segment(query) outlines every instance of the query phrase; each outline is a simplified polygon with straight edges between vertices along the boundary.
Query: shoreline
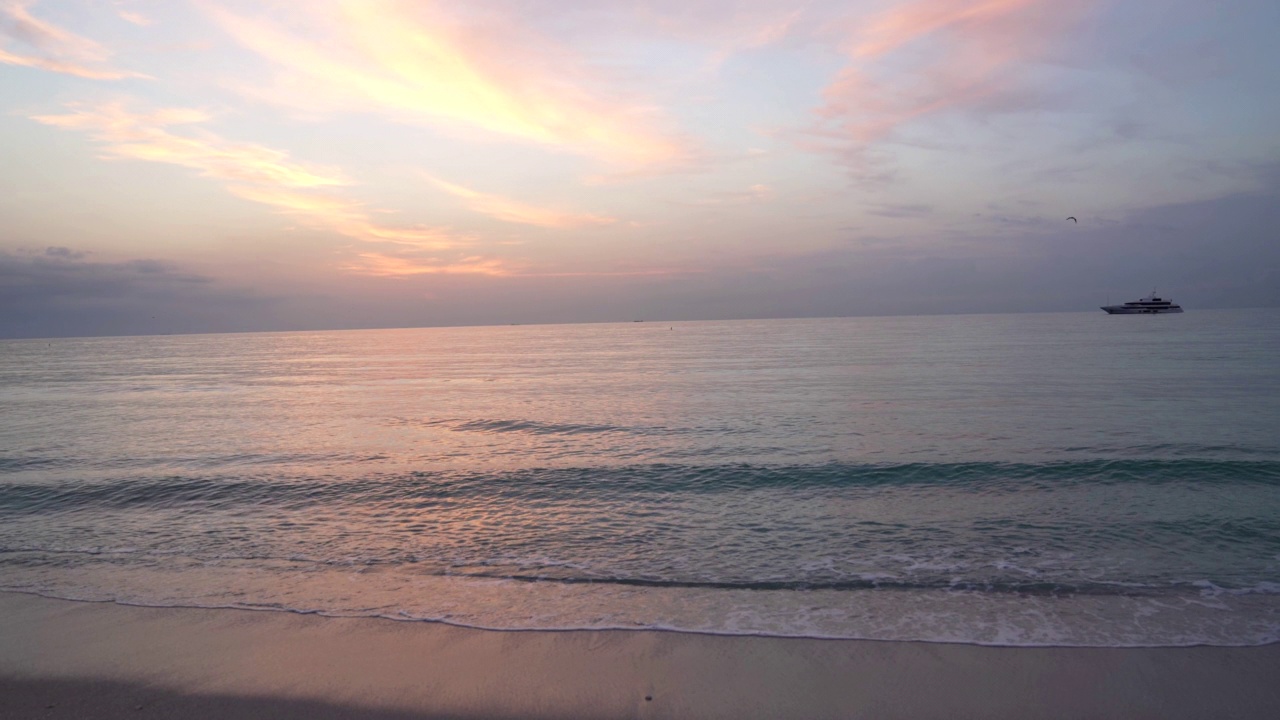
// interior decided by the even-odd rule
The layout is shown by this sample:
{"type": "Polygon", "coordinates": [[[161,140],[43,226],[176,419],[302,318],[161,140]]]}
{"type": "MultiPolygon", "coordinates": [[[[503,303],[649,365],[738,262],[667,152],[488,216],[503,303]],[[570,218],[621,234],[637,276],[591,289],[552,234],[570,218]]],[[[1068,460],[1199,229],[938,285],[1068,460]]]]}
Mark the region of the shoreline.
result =
{"type": "Polygon", "coordinates": [[[0,592],[0,715],[13,719],[73,717],[340,717],[597,718],[946,717],[1171,718],[1280,716],[1280,646],[1151,648],[1000,647],[943,643],[715,635],[655,630],[499,631],[436,623],[228,609],[163,608],[53,599],[25,593],[0,592]]]}
{"type": "Polygon", "coordinates": [[[1280,644],[1280,640],[1240,643],[1190,642],[1183,644],[1131,644],[1097,645],[1062,643],[1007,643],[973,640],[853,637],[813,634],[794,634],[747,631],[736,632],[690,628],[645,626],[555,627],[496,627],[469,624],[448,619],[379,614],[345,614],[267,605],[229,605],[217,606],[187,605],[157,605],[119,600],[66,597],[36,591],[0,588],[0,598],[8,595],[25,596],[52,601],[96,605],[106,605],[155,610],[267,613],[327,619],[437,625],[467,631],[519,634],[524,633],[665,633],[717,638],[736,638],[825,642],[898,643],[1006,649],[1088,649],[1111,650],[1178,649],[1206,647],[1227,649],[1265,647],[1280,644]]]}

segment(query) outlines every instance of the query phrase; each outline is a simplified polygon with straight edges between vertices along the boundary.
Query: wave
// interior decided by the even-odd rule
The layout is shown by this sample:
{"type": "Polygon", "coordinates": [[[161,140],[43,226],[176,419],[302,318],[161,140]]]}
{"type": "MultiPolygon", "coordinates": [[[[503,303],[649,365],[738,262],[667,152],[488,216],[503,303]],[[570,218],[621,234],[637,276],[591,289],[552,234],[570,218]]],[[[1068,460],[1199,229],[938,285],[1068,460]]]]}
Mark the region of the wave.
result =
{"type": "Polygon", "coordinates": [[[515,596],[504,586],[447,578],[431,586],[431,596],[443,595],[453,602],[438,604],[409,598],[361,605],[311,593],[306,584],[289,586],[289,592],[230,597],[214,590],[212,584],[172,595],[139,588],[88,588],[58,583],[0,582],[0,591],[68,600],[161,608],[189,608],[281,612],[339,618],[363,617],[510,632],[652,631],[740,637],[774,637],[923,642],[1003,647],[1245,647],[1280,643],[1280,616],[1273,596],[1238,595],[1221,599],[1171,594],[1165,597],[1054,595],[1033,596],[956,592],[918,592],[861,594],[787,593],[758,604],[755,593],[711,593],[681,588],[656,588],[641,592],[580,585],[566,591],[539,584],[515,596]]]}
{"type": "Polygon", "coordinates": [[[326,570],[403,572],[416,578],[445,578],[568,586],[587,585],[632,588],[778,592],[782,591],[891,592],[938,591],[1036,597],[1082,596],[1153,597],[1267,595],[1280,595],[1280,582],[1258,579],[1241,584],[1190,577],[1179,579],[1114,581],[1088,578],[1041,580],[1009,576],[967,580],[961,575],[891,575],[876,573],[830,579],[739,579],[719,580],[606,575],[577,564],[545,560],[517,565],[502,560],[453,565],[415,557],[351,557],[336,559],[298,555],[283,557],[266,553],[250,554],[161,551],[127,547],[44,547],[36,545],[0,546],[0,568],[60,567],[69,568],[103,565],[144,567],[162,561],[195,567],[238,566],[306,573],[326,570]]]}
{"type": "Polygon", "coordinates": [[[726,464],[713,465],[651,464],[612,467],[546,468],[480,472],[450,471],[420,471],[403,474],[377,474],[359,477],[254,475],[196,477],[176,475],[97,481],[12,482],[0,484],[0,514],[74,510],[93,507],[175,506],[196,503],[214,508],[234,504],[311,504],[328,501],[426,503],[480,496],[544,500],[570,496],[669,493],[720,493],[769,488],[871,488],[885,486],[918,486],[960,488],[981,493],[1018,493],[1078,486],[1182,484],[1207,487],[1280,486],[1280,461],[1187,460],[1100,460],[1041,463],[951,463],[778,465],[726,464]]]}
{"type": "Polygon", "coordinates": [[[457,431],[501,432],[518,432],[542,435],[573,435],[630,432],[629,428],[610,425],[599,425],[564,423],[552,423],[512,420],[474,420],[453,424],[451,428],[457,431]]]}
{"type": "Polygon", "coordinates": [[[294,465],[335,465],[354,464],[388,459],[385,455],[348,453],[239,453],[237,454],[193,456],[157,456],[137,458],[121,457],[90,459],[71,457],[43,457],[39,456],[11,457],[0,456],[0,475],[30,471],[67,470],[91,470],[95,471],[134,470],[153,468],[171,468],[175,466],[194,468],[217,468],[251,466],[294,465]]]}
{"type": "Polygon", "coordinates": [[[499,419],[443,419],[416,421],[401,419],[391,422],[396,425],[440,426],[455,432],[470,433],[488,433],[542,435],[598,435],[621,434],[639,436],[651,436],[724,435],[733,433],[733,429],[725,426],[713,427],[671,427],[659,425],[625,425],[547,422],[531,420],[499,419]]]}

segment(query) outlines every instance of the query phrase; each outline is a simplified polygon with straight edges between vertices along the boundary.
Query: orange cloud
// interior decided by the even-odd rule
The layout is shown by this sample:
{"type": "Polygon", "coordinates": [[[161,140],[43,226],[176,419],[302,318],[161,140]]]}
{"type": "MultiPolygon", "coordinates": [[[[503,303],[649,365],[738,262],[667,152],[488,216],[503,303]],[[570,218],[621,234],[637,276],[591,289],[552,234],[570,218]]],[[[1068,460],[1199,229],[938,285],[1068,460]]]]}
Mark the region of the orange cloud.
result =
{"type": "Polygon", "coordinates": [[[0,63],[29,67],[91,79],[111,80],[149,77],[138,73],[117,70],[104,66],[112,53],[98,43],[34,16],[27,9],[34,3],[29,0],[0,0],[0,44],[16,41],[28,47],[31,54],[19,54],[0,47],[0,63]]]}
{"type": "Polygon", "coordinates": [[[425,226],[398,227],[373,222],[361,204],[328,195],[311,192],[299,192],[283,188],[234,186],[226,188],[232,194],[244,199],[274,207],[310,226],[333,231],[348,237],[366,242],[387,244],[421,250],[442,251],[468,244],[466,238],[461,238],[440,228],[425,226]]]}
{"type": "Polygon", "coordinates": [[[200,110],[181,108],[164,109],[150,113],[132,113],[120,103],[109,103],[94,107],[73,104],[71,114],[31,116],[34,120],[48,125],[85,131],[104,145],[109,157],[134,159],[173,164],[196,169],[203,175],[231,181],[300,188],[345,185],[350,183],[336,171],[310,167],[288,161],[288,154],[257,145],[228,141],[210,133],[201,133],[194,137],[173,134],[167,127],[200,123],[211,119],[200,110]]]}
{"type": "Polygon", "coordinates": [[[428,176],[424,176],[430,182],[442,190],[456,197],[462,198],[472,210],[508,222],[555,228],[569,228],[596,225],[605,225],[615,223],[617,219],[598,215],[568,213],[529,205],[497,196],[483,193],[428,176]]]}
{"type": "Polygon", "coordinates": [[[231,194],[250,201],[272,206],[286,213],[304,217],[326,218],[326,225],[339,225],[349,222],[355,222],[366,218],[359,203],[326,195],[293,191],[285,188],[272,187],[231,185],[226,188],[231,194]]]}
{"type": "Polygon", "coordinates": [[[295,5],[288,26],[261,19],[252,19],[211,7],[210,12],[233,38],[282,68],[276,88],[256,93],[261,97],[307,110],[381,113],[401,121],[478,129],[501,136],[561,148],[628,165],[650,165],[677,162],[689,153],[680,141],[653,128],[655,117],[653,110],[609,90],[586,69],[586,64],[563,47],[552,44],[489,13],[483,25],[461,21],[462,7],[450,3],[389,1],[369,2],[339,1],[295,5]]]}
{"type": "Polygon", "coordinates": [[[399,257],[377,253],[363,253],[359,255],[361,263],[349,265],[345,269],[362,274],[380,277],[404,277],[429,274],[477,274],[495,276],[504,276],[509,274],[497,259],[487,259],[479,257],[468,257],[452,262],[435,258],[420,259],[399,257]]]}
{"type": "Polygon", "coordinates": [[[362,204],[327,193],[328,189],[352,184],[339,171],[293,163],[286,153],[261,146],[229,141],[206,131],[180,135],[170,130],[173,126],[195,125],[211,119],[202,110],[171,108],[141,113],[128,111],[122,103],[111,103],[95,107],[73,105],[73,113],[31,117],[47,125],[86,132],[105,145],[106,157],[165,163],[196,169],[201,175],[227,181],[227,191],[238,197],[274,208],[306,225],[382,247],[384,252],[361,254],[365,261],[347,268],[382,276],[433,272],[501,274],[498,261],[469,257],[451,261],[434,258],[428,263],[400,255],[455,250],[468,242],[440,228],[419,225],[404,227],[375,222],[362,204]],[[446,268],[426,271],[423,267],[446,268]]]}

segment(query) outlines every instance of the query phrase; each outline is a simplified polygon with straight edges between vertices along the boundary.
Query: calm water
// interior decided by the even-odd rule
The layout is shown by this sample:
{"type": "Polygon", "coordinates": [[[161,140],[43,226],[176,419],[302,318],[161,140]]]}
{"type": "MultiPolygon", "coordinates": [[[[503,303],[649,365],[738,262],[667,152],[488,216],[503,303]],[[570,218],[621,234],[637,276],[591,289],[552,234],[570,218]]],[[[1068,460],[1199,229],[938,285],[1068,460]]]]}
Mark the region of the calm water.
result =
{"type": "Polygon", "coordinates": [[[239,607],[434,620],[491,628],[658,628],[713,632],[1040,645],[1256,644],[1280,641],[1280,310],[1248,310],[1128,317],[1076,314],[620,324],[15,341],[0,343],[0,589],[151,605],[239,607]]]}

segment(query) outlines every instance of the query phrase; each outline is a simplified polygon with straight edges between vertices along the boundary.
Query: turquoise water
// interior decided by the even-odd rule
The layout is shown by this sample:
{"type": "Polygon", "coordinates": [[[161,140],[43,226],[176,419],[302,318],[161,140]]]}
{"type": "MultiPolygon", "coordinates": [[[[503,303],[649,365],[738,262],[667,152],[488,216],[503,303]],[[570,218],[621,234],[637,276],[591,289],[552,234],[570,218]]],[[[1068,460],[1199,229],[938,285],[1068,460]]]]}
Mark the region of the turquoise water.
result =
{"type": "Polygon", "coordinates": [[[1239,310],[1136,317],[1072,314],[615,324],[9,341],[0,347],[0,589],[149,605],[258,608],[445,622],[489,628],[651,628],[721,633],[920,640],[1015,645],[1245,645],[1280,641],[1280,310],[1239,310]]]}

